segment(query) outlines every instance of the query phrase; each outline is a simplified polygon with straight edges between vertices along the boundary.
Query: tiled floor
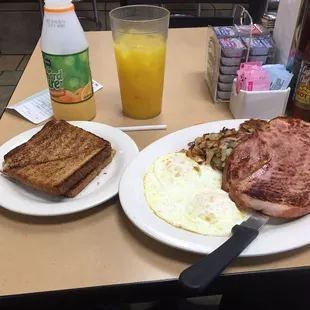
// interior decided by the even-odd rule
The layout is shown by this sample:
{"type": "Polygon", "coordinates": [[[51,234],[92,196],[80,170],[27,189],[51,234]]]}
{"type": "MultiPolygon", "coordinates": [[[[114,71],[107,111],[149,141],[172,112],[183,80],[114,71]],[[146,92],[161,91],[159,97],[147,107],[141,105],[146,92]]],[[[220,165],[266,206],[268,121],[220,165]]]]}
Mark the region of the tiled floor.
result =
{"type": "Polygon", "coordinates": [[[5,71],[1,74],[0,79],[0,85],[3,86],[12,86],[17,85],[18,82],[21,76],[23,71],[5,71]]]}
{"type": "Polygon", "coordinates": [[[15,86],[0,86],[0,116],[1,116],[11,96],[12,95],[15,88],[15,86]]]}
{"type": "Polygon", "coordinates": [[[25,68],[31,56],[32,55],[25,55],[17,68],[18,71],[23,71],[25,68]]]}
{"type": "Polygon", "coordinates": [[[23,59],[24,55],[0,55],[0,71],[15,71],[23,59]]]}
{"type": "Polygon", "coordinates": [[[16,86],[29,60],[30,55],[0,55],[0,118],[16,86]]]}

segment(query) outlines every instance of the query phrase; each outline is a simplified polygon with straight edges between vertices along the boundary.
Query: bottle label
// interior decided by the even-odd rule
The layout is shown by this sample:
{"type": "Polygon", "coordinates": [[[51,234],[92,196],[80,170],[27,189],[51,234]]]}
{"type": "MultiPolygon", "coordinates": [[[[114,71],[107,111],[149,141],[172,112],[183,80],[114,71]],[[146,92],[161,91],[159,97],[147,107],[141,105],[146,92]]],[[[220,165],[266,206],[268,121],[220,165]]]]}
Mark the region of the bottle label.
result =
{"type": "Polygon", "coordinates": [[[89,99],[93,96],[93,91],[91,74],[89,60],[89,52],[87,47],[87,49],[79,53],[68,55],[53,55],[42,52],[43,58],[51,99],[57,103],[66,104],[73,104],[80,103],[89,99]]]}
{"type": "Polygon", "coordinates": [[[298,83],[296,88],[295,99],[295,104],[299,106],[301,105],[302,106],[306,105],[310,108],[310,63],[305,61],[302,62],[298,83]]]}

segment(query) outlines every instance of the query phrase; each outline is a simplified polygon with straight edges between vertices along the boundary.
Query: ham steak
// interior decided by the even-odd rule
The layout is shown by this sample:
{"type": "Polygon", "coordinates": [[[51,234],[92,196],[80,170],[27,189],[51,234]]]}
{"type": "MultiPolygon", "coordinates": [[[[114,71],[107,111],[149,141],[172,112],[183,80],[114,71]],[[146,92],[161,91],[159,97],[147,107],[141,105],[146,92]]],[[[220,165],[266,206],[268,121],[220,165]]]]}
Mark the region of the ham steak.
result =
{"type": "Polygon", "coordinates": [[[229,193],[230,198],[242,209],[251,209],[258,210],[267,215],[275,217],[293,218],[302,216],[310,212],[310,123],[301,120],[282,117],[279,117],[272,120],[262,129],[257,130],[248,138],[237,146],[227,158],[225,167],[223,173],[223,179],[222,188],[229,193]]]}

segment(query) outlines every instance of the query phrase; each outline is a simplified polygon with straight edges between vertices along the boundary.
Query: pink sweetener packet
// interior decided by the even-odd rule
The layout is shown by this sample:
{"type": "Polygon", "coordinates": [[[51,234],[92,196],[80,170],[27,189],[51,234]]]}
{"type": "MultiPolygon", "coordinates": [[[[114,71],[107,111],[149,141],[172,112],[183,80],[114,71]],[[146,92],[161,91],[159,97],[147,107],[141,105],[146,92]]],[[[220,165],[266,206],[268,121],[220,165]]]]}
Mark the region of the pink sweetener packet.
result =
{"type": "Polygon", "coordinates": [[[261,71],[251,70],[249,75],[252,81],[253,80],[262,80],[267,78],[268,73],[267,71],[261,71]],[[267,72],[267,74],[265,73],[267,72]]]}
{"type": "Polygon", "coordinates": [[[253,65],[254,66],[250,65],[245,65],[243,69],[242,67],[242,70],[247,71],[253,71],[253,70],[257,71],[261,71],[262,69],[262,67],[261,66],[253,65]]]}
{"type": "Polygon", "coordinates": [[[251,73],[252,71],[255,72],[252,69],[251,71],[247,70],[242,70],[243,78],[241,86],[241,89],[246,91],[247,89],[248,81],[251,80],[251,73]]]}
{"type": "Polygon", "coordinates": [[[250,80],[247,82],[246,89],[248,91],[266,91],[270,90],[270,81],[267,77],[266,79],[260,80],[250,80]]]}
{"type": "Polygon", "coordinates": [[[254,62],[249,62],[241,63],[240,65],[240,69],[251,70],[251,69],[254,70],[261,70],[263,63],[264,62],[256,61],[252,61],[254,62]]]}
{"type": "Polygon", "coordinates": [[[241,74],[241,71],[239,70],[235,73],[237,74],[236,79],[236,92],[239,93],[240,89],[241,74]]]}
{"type": "Polygon", "coordinates": [[[240,68],[241,74],[242,78],[243,76],[241,87],[240,85],[240,89],[246,90],[247,81],[251,78],[252,74],[253,75],[255,79],[260,73],[262,68],[256,65],[252,66],[253,65],[247,65],[245,64],[241,70],[240,68]],[[257,76],[253,73],[256,72],[259,74],[257,76]]]}
{"type": "Polygon", "coordinates": [[[238,70],[237,73],[236,88],[236,92],[239,93],[240,89],[242,89],[243,82],[244,78],[244,74],[243,70],[238,70]]]}

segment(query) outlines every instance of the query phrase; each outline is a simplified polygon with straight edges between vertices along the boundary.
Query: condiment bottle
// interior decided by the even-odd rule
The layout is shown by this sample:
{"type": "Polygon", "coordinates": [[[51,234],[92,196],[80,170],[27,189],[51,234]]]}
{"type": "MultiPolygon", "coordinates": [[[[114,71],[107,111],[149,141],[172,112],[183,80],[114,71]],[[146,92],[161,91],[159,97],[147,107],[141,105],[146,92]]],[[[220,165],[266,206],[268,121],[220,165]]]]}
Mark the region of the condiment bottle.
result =
{"type": "Polygon", "coordinates": [[[309,40],[306,47],[304,54],[304,58],[302,62],[300,70],[297,84],[295,94],[293,112],[293,116],[299,118],[303,119],[310,122],[310,40],[309,40]]]}
{"type": "Polygon", "coordinates": [[[89,59],[89,52],[88,43],[83,30],[74,10],[74,6],[70,0],[46,0],[44,8],[45,13],[43,23],[41,41],[41,47],[45,69],[49,87],[54,117],[57,119],[70,120],[90,120],[95,116],[96,112],[95,101],[93,91],[89,59]]]}

